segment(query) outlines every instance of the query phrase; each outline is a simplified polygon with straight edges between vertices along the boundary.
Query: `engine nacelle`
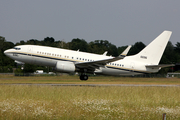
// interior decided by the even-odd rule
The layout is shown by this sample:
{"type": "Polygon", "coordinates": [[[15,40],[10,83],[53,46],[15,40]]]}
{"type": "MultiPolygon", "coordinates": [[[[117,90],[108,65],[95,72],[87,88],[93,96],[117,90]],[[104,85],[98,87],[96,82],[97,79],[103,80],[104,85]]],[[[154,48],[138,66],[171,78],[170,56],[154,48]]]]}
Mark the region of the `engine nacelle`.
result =
{"type": "Polygon", "coordinates": [[[58,61],[56,64],[56,67],[55,68],[57,71],[64,72],[68,73],[75,72],[75,66],[73,62],[62,61],[58,61]]]}

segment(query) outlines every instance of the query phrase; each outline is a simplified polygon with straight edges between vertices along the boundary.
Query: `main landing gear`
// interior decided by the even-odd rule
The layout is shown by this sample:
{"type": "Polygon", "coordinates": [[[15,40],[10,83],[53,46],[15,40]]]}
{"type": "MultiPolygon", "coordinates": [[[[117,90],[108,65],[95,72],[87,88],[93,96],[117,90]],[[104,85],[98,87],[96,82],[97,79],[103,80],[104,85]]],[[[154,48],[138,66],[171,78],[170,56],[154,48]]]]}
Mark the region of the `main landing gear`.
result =
{"type": "Polygon", "coordinates": [[[82,74],[80,76],[80,80],[84,80],[84,81],[88,80],[88,75],[82,74]]]}

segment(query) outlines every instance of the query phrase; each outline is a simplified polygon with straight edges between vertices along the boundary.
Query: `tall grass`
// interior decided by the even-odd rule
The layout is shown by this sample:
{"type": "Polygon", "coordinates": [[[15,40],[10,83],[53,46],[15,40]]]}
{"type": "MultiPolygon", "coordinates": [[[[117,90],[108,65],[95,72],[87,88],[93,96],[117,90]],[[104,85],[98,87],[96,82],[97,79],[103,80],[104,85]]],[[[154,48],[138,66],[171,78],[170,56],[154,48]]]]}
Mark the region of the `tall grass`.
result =
{"type": "Polygon", "coordinates": [[[94,119],[128,119],[132,120],[137,119],[148,119],[152,120],[158,119],[162,119],[162,114],[165,113],[167,114],[167,119],[175,120],[176,119],[180,119],[180,87],[79,87],[65,86],[67,87],[59,86],[32,86],[10,85],[12,86],[4,85],[0,85],[0,119],[49,119],[85,119],[89,120],[94,119]]]}

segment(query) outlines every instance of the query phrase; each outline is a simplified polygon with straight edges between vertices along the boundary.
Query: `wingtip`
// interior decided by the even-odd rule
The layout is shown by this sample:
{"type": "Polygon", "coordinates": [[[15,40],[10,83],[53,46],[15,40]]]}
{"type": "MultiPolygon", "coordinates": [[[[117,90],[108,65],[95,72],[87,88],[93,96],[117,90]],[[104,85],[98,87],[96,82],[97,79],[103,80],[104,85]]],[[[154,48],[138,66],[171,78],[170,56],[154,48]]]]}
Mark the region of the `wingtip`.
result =
{"type": "Polygon", "coordinates": [[[166,32],[172,33],[172,31],[166,30],[163,31],[166,32]]]}

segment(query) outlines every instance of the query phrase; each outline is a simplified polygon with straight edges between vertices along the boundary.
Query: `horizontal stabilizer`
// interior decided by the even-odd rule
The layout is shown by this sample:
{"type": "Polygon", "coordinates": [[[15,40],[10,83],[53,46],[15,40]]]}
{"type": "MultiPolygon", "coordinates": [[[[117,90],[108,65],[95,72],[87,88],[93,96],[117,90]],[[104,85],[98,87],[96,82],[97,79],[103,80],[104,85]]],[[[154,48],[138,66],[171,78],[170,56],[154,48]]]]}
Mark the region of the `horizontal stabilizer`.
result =
{"type": "Polygon", "coordinates": [[[159,65],[146,65],[147,68],[161,68],[174,66],[176,65],[172,64],[161,64],[159,65]]]}

